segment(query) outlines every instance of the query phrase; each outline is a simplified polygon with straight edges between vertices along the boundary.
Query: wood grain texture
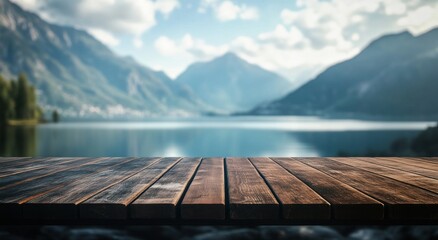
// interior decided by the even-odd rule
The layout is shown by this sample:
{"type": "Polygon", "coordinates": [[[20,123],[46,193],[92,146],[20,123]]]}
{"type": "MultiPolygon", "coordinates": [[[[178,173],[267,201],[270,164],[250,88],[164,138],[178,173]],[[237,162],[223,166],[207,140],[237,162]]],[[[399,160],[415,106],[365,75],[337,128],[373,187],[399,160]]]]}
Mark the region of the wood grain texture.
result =
{"type": "Polygon", "coordinates": [[[186,223],[221,224],[358,224],[436,224],[438,220],[438,180],[436,176],[437,164],[433,158],[247,158],[203,158],[84,158],[36,158],[14,159],[0,157],[0,180],[0,224],[15,224],[56,223],[61,221],[66,224],[75,223],[85,224],[93,222],[106,223],[139,223],[182,224],[186,223]]]}
{"type": "Polygon", "coordinates": [[[131,218],[140,219],[175,219],[177,215],[176,207],[180,199],[187,187],[187,185],[194,174],[201,160],[200,158],[184,158],[173,167],[163,176],[143,193],[132,203],[131,202],[129,212],[131,218]]]}
{"type": "Polygon", "coordinates": [[[122,181],[123,181],[146,168],[159,159],[157,158],[135,158],[135,159],[94,174],[83,177],[39,197],[33,199],[23,204],[23,214],[25,218],[59,219],[74,219],[78,218],[79,208],[76,206],[80,203],[108,188],[122,181]]]}
{"type": "Polygon", "coordinates": [[[53,159],[55,162],[57,159],[61,159],[63,158],[58,158],[40,157],[27,157],[23,158],[6,158],[6,161],[2,162],[1,166],[6,168],[18,165],[25,165],[31,163],[37,163],[42,162],[53,159]]]}
{"type": "Polygon", "coordinates": [[[0,164],[9,162],[14,161],[18,161],[28,159],[30,159],[30,157],[0,157],[0,164]]]}
{"type": "Polygon", "coordinates": [[[274,160],[309,186],[331,204],[331,208],[332,218],[345,220],[350,219],[366,219],[381,220],[384,216],[384,211],[383,204],[368,196],[358,191],[352,187],[318,170],[291,158],[272,158],[274,160]]]}
{"type": "Polygon", "coordinates": [[[228,178],[228,185],[230,217],[232,219],[276,219],[280,217],[279,204],[261,176],[249,161],[247,158],[226,158],[226,166],[228,178]]]}
{"type": "Polygon", "coordinates": [[[78,159],[80,158],[29,158],[19,161],[15,161],[7,163],[4,163],[0,165],[0,178],[3,177],[20,173],[34,170],[53,166],[54,163],[62,161],[62,162],[66,162],[78,159]]]}
{"type": "Polygon", "coordinates": [[[386,217],[392,219],[438,219],[438,195],[422,189],[374,173],[363,171],[357,168],[341,163],[321,158],[306,158],[308,159],[299,158],[300,161],[321,171],[359,190],[379,200],[384,203],[388,213],[386,217]]]}
{"type": "Polygon", "coordinates": [[[203,158],[200,166],[197,171],[195,176],[188,189],[181,204],[181,218],[186,219],[225,219],[225,189],[224,166],[224,160],[221,158],[203,158]]]}
{"type": "Polygon", "coordinates": [[[405,158],[398,157],[397,159],[400,160],[407,159],[410,165],[417,166],[421,166],[421,168],[427,168],[433,170],[434,170],[438,169],[438,161],[434,161],[430,159],[416,158],[413,157],[405,158]]]}
{"type": "Polygon", "coordinates": [[[0,190],[8,188],[22,183],[28,181],[33,181],[40,178],[59,172],[64,171],[84,165],[90,164],[104,160],[104,158],[66,158],[65,161],[61,160],[54,163],[50,161],[44,166],[33,170],[32,166],[21,167],[17,174],[11,174],[7,176],[0,178],[0,190]]]}
{"type": "MultiPolygon", "coordinates": [[[[45,166],[49,166],[58,162],[64,162],[78,159],[82,159],[78,157],[36,157],[34,158],[27,158],[17,161],[10,161],[6,163],[1,164],[1,170],[12,168],[16,169],[23,168],[34,167],[45,166]]],[[[1,175],[4,175],[3,174],[0,170],[1,175]]]]}
{"type": "Polygon", "coordinates": [[[421,158],[417,158],[415,159],[420,159],[434,164],[438,164],[438,157],[419,157],[421,158]]]}
{"type": "Polygon", "coordinates": [[[279,200],[282,207],[282,217],[286,219],[330,219],[330,204],[312,189],[289,172],[269,158],[250,158],[250,160],[269,185],[279,200]]]}
{"type": "Polygon", "coordinates": [[[438,180],[436,179],[430,178],[420,175],[392,168],[387,167],[364,161],[354,158],[329,158],[329,159],[352,166],[363,170],[368,171],[387,177],[422,188],[430,191],[438,194],[438,180]]]}
{"type": "Polygon", "coordinates": [[[73,182],[77,179],[80,179],[98,172],[106,170],[118,164],[122,164],[133,159],[123,158],[108,158],[110,159],[103,158],[102,162],[95,162],[91,164],[85,165],[65,171],[43,177],[30,182],[26,182],[0,191],[0,217],[15,216],[18,218],[22,217],[22,204],[37,197],[59,188],[73,182]]]}
{"type": "MultiPolygon", "coordinates": [[[[415,157],[410,157],[407,159],[409,159],[416,162],[425,162],[429,164],[433,164],[433,166],[437,167],[438,163],[438,162],[435,158],[435,161],[433,158],[429,158],[415,157]]],[[[403,159],[405,158],[400,158],[403,159]]]]}
{"type": "Polygon", "coordinates": [[[127,206],[137,198],[142,193],[179,161],[179,158],[164,158],[160,159],[149,167],[127,179],[103,191],[87,200],[79,205],[80,209],[80,218],[97,219],[126,219],[128,216],[128,211],[127,206]]]}
{"type": "Polygon", "coordinates": [[[410,163],[408,159],[394,158],[361,158],[361,160],[374,163],[381,165],[386,166],[397,169],[414,173],[428,177],[435,178],[433,179],[438,179],[438,167],[436,167],[432,169],[426,169],[423,164],[418,164],[418,163],[414,165],[413,166],[411,161],[410,163]]]}
{"type": "Polygon", "coordinates": [[[404,158],[398,157],[387,157],[383,158],[383,159],[396,162],[406,164],[415,167],[423,169],[424,168],[436,171],[438,171],[438,164],[430,162],[429,161],[417,158],[407,157],[402,157],[404,158]]]}

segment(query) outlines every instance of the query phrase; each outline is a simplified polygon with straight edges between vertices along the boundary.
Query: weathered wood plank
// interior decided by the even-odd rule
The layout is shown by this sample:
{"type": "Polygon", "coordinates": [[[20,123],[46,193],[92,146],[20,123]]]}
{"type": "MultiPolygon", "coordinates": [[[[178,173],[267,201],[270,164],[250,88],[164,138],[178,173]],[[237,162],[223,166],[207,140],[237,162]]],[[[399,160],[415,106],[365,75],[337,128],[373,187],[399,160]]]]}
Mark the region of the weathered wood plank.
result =
{"type": "Polygon", "coordinates": [[[17,173],[23,168],[27,168],[31,167],[38,168],[39,164],[46,165],[48,164],[45,162],[50,160],[50,158],[26,158],[20,161],[21,160],[19,160],[3,162],[0,164],[0,177],[7,176],[11,174],[17,173]]]}
{"type": "MultiPolygon", "coordinates": [[[[65,171],[43,177],[30,182],[26,182],[0,191],[0,218],[12,216],[18,218],[22,218],[22,204],[32,199],[59,188],[78,179],[97,173],[97,172],[106,170],[112,167],[132,160],[132,158],[101,158],[101,161],[98,161],[65,171]]],[[[92,185],[92,182],[88,183],[92,185]]]]}
{"type": "Polygon", "coordinates": [[[97,219],[126,219],[128,216],[127,206],[132,202],[173,166],[179,161],[179,158],[162,158],[149,167],[122,182],[118,183],[94,196],[79,205],[80,209],[80,218],[97,219]]]}
{"type": "Polygon", "coordinates": [[[360,192],[348,185],[318,170],[300,162],[290,158],[272,158],[274,160],[309,186],[331,204],[332,219],[345,220],[353,219],[372,220],[381,220],[384,216],[384,211],[383,204],[368,196],[360,192]]]}
{"type": "Polygon", "coordinates": [[[18,166],[14,167],[2,168],[0,170],[0,178],[21,173],[30,171],[40,169],[46,167],[44,166],[34,166],[28,167],[23,169],[22,167],[18,166]]]}
{"type": "Polygon", "coordinates": [[[0,164],[2,164],[13,161],[16,161],[28,159],[31,157],[0,157],[0,164]]]}
{"type": "Polygon", "coordinates": [[[77,205],[93,196],[110,187],[129,178],[130,177],[146,168],[158,160],[158,158],[137,158],[120,165],[117,165],[112,168],[104,170],[92,175],[78,179],[68,184],[41,196],[33,199],[23,204],[23,216],[26,218],[53,219],[75,219],[79,217],[78,214],[79,213],[77,205]]]}
{"type": "Polygon", "coordinates": [[[263,179],[249,161],[247,158],[226,158],[226,166],[228,178],[229,205],[230,215],[230,219],[276,219],[280,217],[279,205],[273,194],[263,179]]]}
{"type": "Polygon", "coordinates": [[[54,162],[60,161],[62,160],[64,161],[75,160],[79,158],[53,158],[55,159],[49,158],[28,158],[21,161],[15,161],[1,164],[0,167],[0,177],[3,177],[20,173],[33,170],[52,166],[54,162]]]}
{"type": "Polygon", "coordinates": [[[373,163],[368,162],[355,158],[328,158],[328,159],[339,162],[361,169],[375,173],[387,177],[425,189],[438,194],[438,180],[436,179],[430,178],[420,175],[396,169],[383,166],[373,163]]]}
{"type": "Polygon", "coordinates": [[[421,157],[418,159],[420,159],[436,164],[438,164],[438,157],[421,157]]]}
{"type": "Polygon", "coordinates": [[[329,175],[379,200],[384,203],[388,213],[386,217],[390,219],[416,219],[425,220],[438,219],[438,195],[422,189],[374,173],[363,171],[349,165],[321,158],[301,158],[300,161],[319,170],[324,172],[329,175]]]}
{"type": "Polygon", "coordinates": [[[27,164],[31,162],[33,162],[38,163],[36,162],[47,160],[51,158],[45,157],[26,157],[20,158],[22,157],[12,158],[3,158],[3,157],[0,159],[6,159],[6,161],[2,161],[2,167],[8,167],[16,165],[20,165],[27,164]]]}
{"type": "Polygon", "coordinates": [[[41,163],[43,167],[52,164],[56,164],[56,162],[64,161],[68,161],[77,159],[81,159],[77,157],[34,157],[32,158],[26,158],[19,161],[12,161],[5,163],[4,162],[1,166],[2,169],[17,168],[21,167],[23,168],[35,166],[39,166],[41,163]]]}
{"type": "MultiPolygon", "coordinates": [[[[429,162],[428,161],[416,158],[406,157],[400,158],[402,157],[385,157],[381,159],[384,159],[390,161],[406,164],[414,167],[422,169],[424,168],[436,171],[438,171],[438,164],[429,162]]],[[[438,178],[438,173],[437,176],[438,178]]]]}
{"type": "Polygon", "coordinates": [[[185,159],[183,165],[175,158],[152,159],[120,158],[79,159],[73,158],[27,158],[21,163],[19,159],[0,158],[0,223],[22,221],[26,223],[57,220],[66,221],[125,221],[142,223],[159,221],[165,223],[181,223],[187,220],[191,222],[207,221],[229,223],[325,223],[344,223],[348,221],[374,223],[435,223],[438,219],[438,181],[437,177],[438,164],[431,158],[412,158],[405,158],[318,158],[259,158],[199,159],[185,159]],[[132,206],[140,198],[140,212],[132,206]],[[78,216],[85,220],[77,220],[78,216]]]}
{"type": "Polygon", "coordinates": [[[416,157],[418,158],[414,158],[420,160],[425,161],[432,164],[437,164],[438,166],[438,158],[428,157],[422,157],[420,158],[416,157]]]}
{"type": "Polygon", "coordinates": [[[407,160],[403,159],[387,158],[359,158],[363,161],[374,163],[381,165],[386,166],[397,169],[414,173],[428,177],[435,178],[433,179],[438,179],[438,170],[437,166],[434,170],[429,169],[425,169],[421,164],[416,164],[418,165],[414,166],[408,163],[407,160]]]}
{"type": "Polygon", "coordinates": [[[221,158],[204,158],[196,173],[195,177],[191,183],[187,191],[181,204],[181,218],[186,219],[225,219],[225,189],[224,166],[224,160],[221,158]]]}
{"type": "Polygon", "coordinates": [[[330,204],[313,190],[308,186],[289,172],[269,158],[250,158],[250,160],[269,185],[279,200],[282,207],[282,217],[286,219],[330,219],[330,204]]]}
{"type": "Polygon", "coordinates": [[[102,158],[67,158],[66,161],[58,161],[55,163],[47,163],[47,165],[40,168],[34,169],[31,167],[24,168],[19,171],[19,173],[13,174],[0,178],[0,190],[8,188],[22,183],[28,181],[32,181],[39,178],[43,177],[59,172],[64,171],[84,165],[92,163],[95,161],[100,161],[102,158]]]}
{"type": "Polygon", "coordinates": [[[200,158],[184,158],[173,167],[162,177],[137,198],[134,202],[129,205],[130,218],[138,219],[175,219],[177,215],[176,207],[190,180],[194,174],[201,160],[200,158]]]}
{"type": "MultiPolygon", "coordinates": [[[[410,157],[406,159],[408,159],[413,162],[418,163],[422,166],[423,163],[427,163],[424,165],[431,166],[433,167],[430,169],[436,169],[438,166],[438,161],[434,160],[433,160],[430,158],[422,158],[414,157],[410,157]]],[[[403,156],[403,158],[399,157],[398,159],[405,159],[403,156]]]]}

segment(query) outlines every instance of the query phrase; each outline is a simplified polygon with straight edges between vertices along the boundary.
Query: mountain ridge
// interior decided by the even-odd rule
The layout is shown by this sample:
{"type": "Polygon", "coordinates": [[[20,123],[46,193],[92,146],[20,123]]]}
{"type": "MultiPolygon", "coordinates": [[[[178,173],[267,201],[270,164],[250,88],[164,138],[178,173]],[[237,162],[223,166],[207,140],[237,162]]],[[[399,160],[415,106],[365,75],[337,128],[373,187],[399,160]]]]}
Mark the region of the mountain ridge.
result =
{"type": "Polygon", "coordinates": [[[437,81],[430,77],[437,74],[437,70],[431,66],[430,62],[438,64],[438,27],[418,36],[414,36],[408,32],[404,32],[382,36],[371,43],[358,54],[350,59],[334,65],[325,70],[315,78],[281,99],[260,106],[249,112],[249,114],[274,115],[307,115],[342,116],[353,117],[358,116],[373,117],[407,117],[432,119],[438,116],[438,110],[430,110],[434,108],[438,109],[438,104],[418,98],[422,93],[412,91],[419,88],[413,88],[412,83],[417,83],[418,86],[429,85],[429,89],[424,87],[420,90],[427,96],[433,96],[430,90],[438,90],[437,81]],[[410,94],[406,96],[415,96],[415,102],[410,102],[403,98],[403,93],[410,94]],[[418,112],[413,105],[420,106],[419,109],[427,107],[428,111],[418,112]],[[411,81],[404,79],[409,74],[411,81]],[[379,103],[371,100],[380,99],[379,103]],[[417,62],[424,62],[423,66],[417,62]],[[404,76],[398,73],[405,72],[404,76]]]}
{"type": "Polygon", "coordinates": [[[8,78],[16,76],[21,72],[26,73],[32,83],[39,91],[39,100],[46,109],[60,109],[63,116],[80,117],[86,115],[103,117],[126,116],[182,115],[198,114],[209,109],[189,88],[173,81],[162,72],[154,71],[130,59],[118,56],[105,46],[85,31],[63,26],[47,23],[37,15],[23,10],[15,4],[7,0],[0,0],[0,49],[4,53],[0,58],[0,72],[8,78]]]}
{"type": "Polygon", "coordinates": [[[287,80],[276,73],[271,72],[257,65],[249,63],[232,52],[228,52],[223,55],[206,62],[198,62],[191,65],[182,73],[179,75],[175,81],[185,84],[198,94],[202,100],[219,111],[226,113],[230,113],[235,111],[248,110],[264,102],[279,98],[293,88],[293,83],[287,80]]]}

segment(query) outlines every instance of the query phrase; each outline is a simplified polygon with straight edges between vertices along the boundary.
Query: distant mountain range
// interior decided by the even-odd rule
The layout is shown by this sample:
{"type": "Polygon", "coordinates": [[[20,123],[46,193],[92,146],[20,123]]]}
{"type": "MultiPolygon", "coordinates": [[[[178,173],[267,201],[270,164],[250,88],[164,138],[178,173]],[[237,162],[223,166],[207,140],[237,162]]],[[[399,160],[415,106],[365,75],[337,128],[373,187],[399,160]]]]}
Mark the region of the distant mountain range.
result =
{"type": "Polygon", "coordinates": [[[427,119],[438,120],[438,28],[415,37],[408,32],[384,36],[374,41],[360,53],[351,59],[335,65],[323,72],[314,79],[282,98],[273,102],[259,106],[247,114],[266,115],[316,115],[358,117],[385,117],[427,119]]]}
{"type": "Polygon", "coordinates": [[[89,117],[96,116],[101,117],[128,116],[175,115],[200,114],[211,109],[202,102],[189,88],[172,80],[162,72],[154,71],[137,63],[133,59],[120,57],[116,55],[106,47],[86,32],[69,27],[60,26],[47,23],[35,14],[24,11],[18,6],[6,0],[0,0],[0,74],[9,78],[24,72],[39,92],[39,100],[45,109],[56,108],[61,109],[61,114],[74,117],[89,117]]]}
{"type": "Polygon", "coordinates": [[[191,88],[205,103],[220,111],[230,113],[240,111],[249,110],[263,103],[277,99],[288,93],[292,89],[293,85],[291,82],[276,74],[261,68],[259,66],[248,63],[232,53],[228,53],[209,62],[202,62],[193,64],[176,79],[176,82],[184,84],[191,88]]]}
{"type": "Polygon", "coordinates": [[[296,90],[293,83],[276,74],[249,63],[232,53],[228,53],[211,61],[194,63],[175,80],[171,80],[167,75],[141,65],[131,58],[118,56],[88,33],[74,28],[47,23],[35,14],[26,11],[7,0],[0,0],[0,74],[7,78],[15,77],[23,71],[37,90],[40,104],[47,111],[58,109],[64,117],[83,118],[126,118],[156,116],[188,116],[210,114],[229,114],[237,112],[253,115],[312,115],[336,117],[382,117],[428,119],[438,120],[438,28],[418,36],[413,36],[407,32],[384,36],[374,41],[360,53],[351,59],[332,66],[296,90]]]}
{"type": "Polygon", "coordinates": [[[191,65],[175,82],[162,72],[154,71],[135,62],[132,58],[118,56],[100,42],[86,32],[75,28],[47,23],[35,14],[25,11],[15,4],[7,0],[0,0],[0,73],[7,78],[13,78],[23,71],[38,90],[40,103],[45,110],[58,109],[63,116],[92,118],[135,117],[182,115],[200,115],[208,113],[230,113],[236,111],[249,110],[265,102],[274,100],[286,94],[291,88],[291,83],[278,75],[246,62],[235,55],[230,53],[209,62],[196,63],[191,65]]]}

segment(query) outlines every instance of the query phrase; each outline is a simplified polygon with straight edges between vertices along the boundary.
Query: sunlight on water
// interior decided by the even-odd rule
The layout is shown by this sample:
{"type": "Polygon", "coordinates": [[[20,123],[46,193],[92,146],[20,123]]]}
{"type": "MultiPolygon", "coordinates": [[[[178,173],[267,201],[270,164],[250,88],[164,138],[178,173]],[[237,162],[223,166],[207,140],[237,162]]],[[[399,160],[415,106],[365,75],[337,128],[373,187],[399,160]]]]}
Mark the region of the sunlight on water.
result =
{"type": "Polygon", "coordinates": [[[313,132],[318,131],[359,131],[382,130],[419,130],[424,129],[430,126],[434,126],[435,122],[401,122],[379,121],[346,120],[326,119],[322,119],[311,117],[249,117],[207,118],[192,118],[176,120],[170,119],[157,119],[145,122],[109,122],[81,123],[76,123],[48,124],[41,127],[54,128],[81,128],[104,129],[124,129],[128,130],[149,129],[185,129],[208,128],[212,129],[217,128],[274,130],[283,131],[309,131],[313,132]]]}
{"type": "Polygon", "coordinates": [[[387,151],[394,140],[399,138],[412,139],[421,130],[435,124],[430,122],[395,122],[321,119],[309,117],[222,117],[188,119],[155,119],[144,122],[119,123],[115,122],[104,122],[85,123],[71,122],[39,125],[35,128],[10,128],[2,137],[0,145],[0,156],[107,156],[152,156],[169,157],[173,156],[212,157],[237,156],[337,156],[341,152],[356,154],[361,154],[373,151],[387,151]]]}

